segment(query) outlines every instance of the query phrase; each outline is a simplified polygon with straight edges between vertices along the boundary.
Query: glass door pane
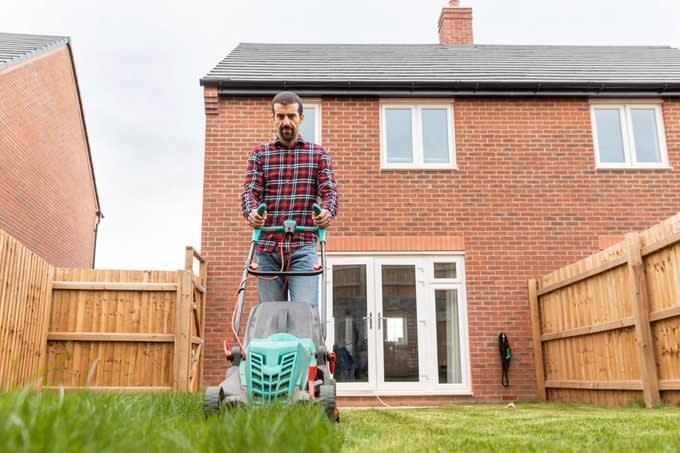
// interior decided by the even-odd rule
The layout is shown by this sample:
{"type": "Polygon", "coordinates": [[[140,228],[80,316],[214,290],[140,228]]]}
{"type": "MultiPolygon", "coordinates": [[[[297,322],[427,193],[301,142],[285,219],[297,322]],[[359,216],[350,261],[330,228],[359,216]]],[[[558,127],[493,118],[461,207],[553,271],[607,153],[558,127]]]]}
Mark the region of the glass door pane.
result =
{"type": "Polygon", "coordinates": [[[435,293],[436,319],[436,330],[437,352],[439,384],[448,384],[462,383],[461,356],[459,315],[458,298],[458,290],[454,289],[437,289],[435,293]]]}
{"type": "Polygon", "coordinates": [[[368,332],[366,268],[365,264],[332,265],[332,314],[334,321],[334,339],[333,350],[336,354],[336,368],[334,376],[337,382],[368,382],[369,378],[368,353],[368,332]]]}
{"type": "Polygon", "coordinates": [[[383,355],[384,382],[418,382],[420,377],[419,366],[418,343],[417,296],[416,285],[416,265],[382,265],[382,314],[378,324],[382,334],[383,355]]]}

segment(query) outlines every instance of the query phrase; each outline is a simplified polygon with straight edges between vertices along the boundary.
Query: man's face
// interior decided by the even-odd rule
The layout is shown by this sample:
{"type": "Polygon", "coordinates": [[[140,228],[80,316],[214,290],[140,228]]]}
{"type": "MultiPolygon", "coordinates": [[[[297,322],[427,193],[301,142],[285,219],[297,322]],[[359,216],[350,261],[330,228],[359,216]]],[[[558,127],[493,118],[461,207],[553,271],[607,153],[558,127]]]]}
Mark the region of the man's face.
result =
{"type": "Polygon", "coordinates": [[[298,103],[289,104],[287,105],[276,103],[274,106],[274,125],[279,137],[283,143],[290,145],[296,141],[299,131],[300,125],[304,118],[304,114],[298,114],[298,103]]]}

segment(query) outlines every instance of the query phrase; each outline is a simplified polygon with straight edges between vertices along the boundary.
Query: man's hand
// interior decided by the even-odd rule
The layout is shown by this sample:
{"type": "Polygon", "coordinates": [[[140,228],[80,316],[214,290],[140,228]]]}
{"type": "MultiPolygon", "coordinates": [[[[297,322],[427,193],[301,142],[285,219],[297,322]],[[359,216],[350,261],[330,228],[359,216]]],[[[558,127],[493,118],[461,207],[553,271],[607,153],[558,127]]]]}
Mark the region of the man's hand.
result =
{"type": "Polygon", "coordinates": [[[248,224],[251,228],[260,228],[264,226],[267,216],[266,210],[262,215],[258,214],[257,209],[253,209],[250,213],[247,220],[248,224]]]}
{"type": "Polygon", "coordinates": [[[326,209],[321,209],[321,212],[317,215],[313,215],[313,221],[316,226],[320,228],[327,228],[330,224],[331,217],[330,212],[326,209]]]}

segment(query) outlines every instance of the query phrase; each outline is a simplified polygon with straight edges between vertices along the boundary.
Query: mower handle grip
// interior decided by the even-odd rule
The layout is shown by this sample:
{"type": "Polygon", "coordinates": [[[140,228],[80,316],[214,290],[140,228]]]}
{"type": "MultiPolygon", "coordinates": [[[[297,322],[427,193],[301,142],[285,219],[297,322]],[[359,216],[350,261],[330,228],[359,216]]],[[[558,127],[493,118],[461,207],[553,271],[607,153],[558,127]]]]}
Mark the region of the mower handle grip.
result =
{"type": "MultiPolygon", "coordinates": [[[[265,213],[267,209],[267,205],[265,203],[261,203],[257,208],[257,212],[259,215],[263,215],[265,213]]],[[[322,209],[320,205],[316,203],[314,203],[312,207],[313,211],[315,215],[319,215],[321,213],[322,209]]]]}
{"type": "MultiPolygon", "coordinates": [[[[253,229],[252,242],[258,242],[262,232],[280,232],[284,231],[284,226],[270,226],[268,227],[261,227],[253,229]]],[[[315,232],[319,238],[320,241],[325,242],[326,234],[326,228],[321,228],[314,226],[296,226],[296,232],[315,232]]],[[[257,209],[257,213],[260,215],[264,214],[267,209],[267,205],[265,203],[261,203],[257,209]]],[[[321,213],[322,209],[320,205],[315,202],[312,207],[314,214],[318,215],[321,213]]]]}

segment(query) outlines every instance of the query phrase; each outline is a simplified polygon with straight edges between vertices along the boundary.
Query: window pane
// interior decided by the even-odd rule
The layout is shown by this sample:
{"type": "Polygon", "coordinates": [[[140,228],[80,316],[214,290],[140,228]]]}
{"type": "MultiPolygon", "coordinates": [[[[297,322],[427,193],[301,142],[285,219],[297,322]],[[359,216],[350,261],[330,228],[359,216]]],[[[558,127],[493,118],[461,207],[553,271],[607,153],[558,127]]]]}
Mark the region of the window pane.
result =
{"type": "Polygon", "coordinates": [[[458,311],[458,292],[454,289],[447,290],[435,290],[436,316],[436,329],[439,378],[439,383],[462,383],[462,379],[459,324],[458,311]]]}
{"type": "Polygon", "coordinates": [[[386,118],[386,141],[387,163],[413,163],[413,158],[412,141],[411,112],[411,108],[388,108],[385,110],[386,118]]]}
{"type": "Polygon", "coordinates": [[[313,143],[317,143],[316,131],[317,111],[316,106],[305,106],[303,114],[304,114],[304,120],[300,127],[300,134],[307,140],[313,143]]]}
{"type": "Polygon", "coordinates": [[[603,109],[599,108],[595,110],[597,134],[600,162],[605,163],[624,163],[625,161],[620,116],[620,111],[617,109],[603,109]]]}
{"type": "Polygon", "coordinates": [[[434,279],[453,279],[457,278],[456,273],[456,262],[439,262],[441,263],[434,262],[434,279]]]}
{"type": "Polygon", "coordinates": [[[646,163],[660,163],[661,161],[659,149],[656,113],[654,109],[644,108],[631,109],[631,114],[636,156],[637,162],[646,163]]]}
{"type": "Polygon", "coordinates": [[[422,131],[424,163],[449,163],[449,146],[447,116],[447,110],[439,108],[424,108],[422,111],[422,131]]]}

